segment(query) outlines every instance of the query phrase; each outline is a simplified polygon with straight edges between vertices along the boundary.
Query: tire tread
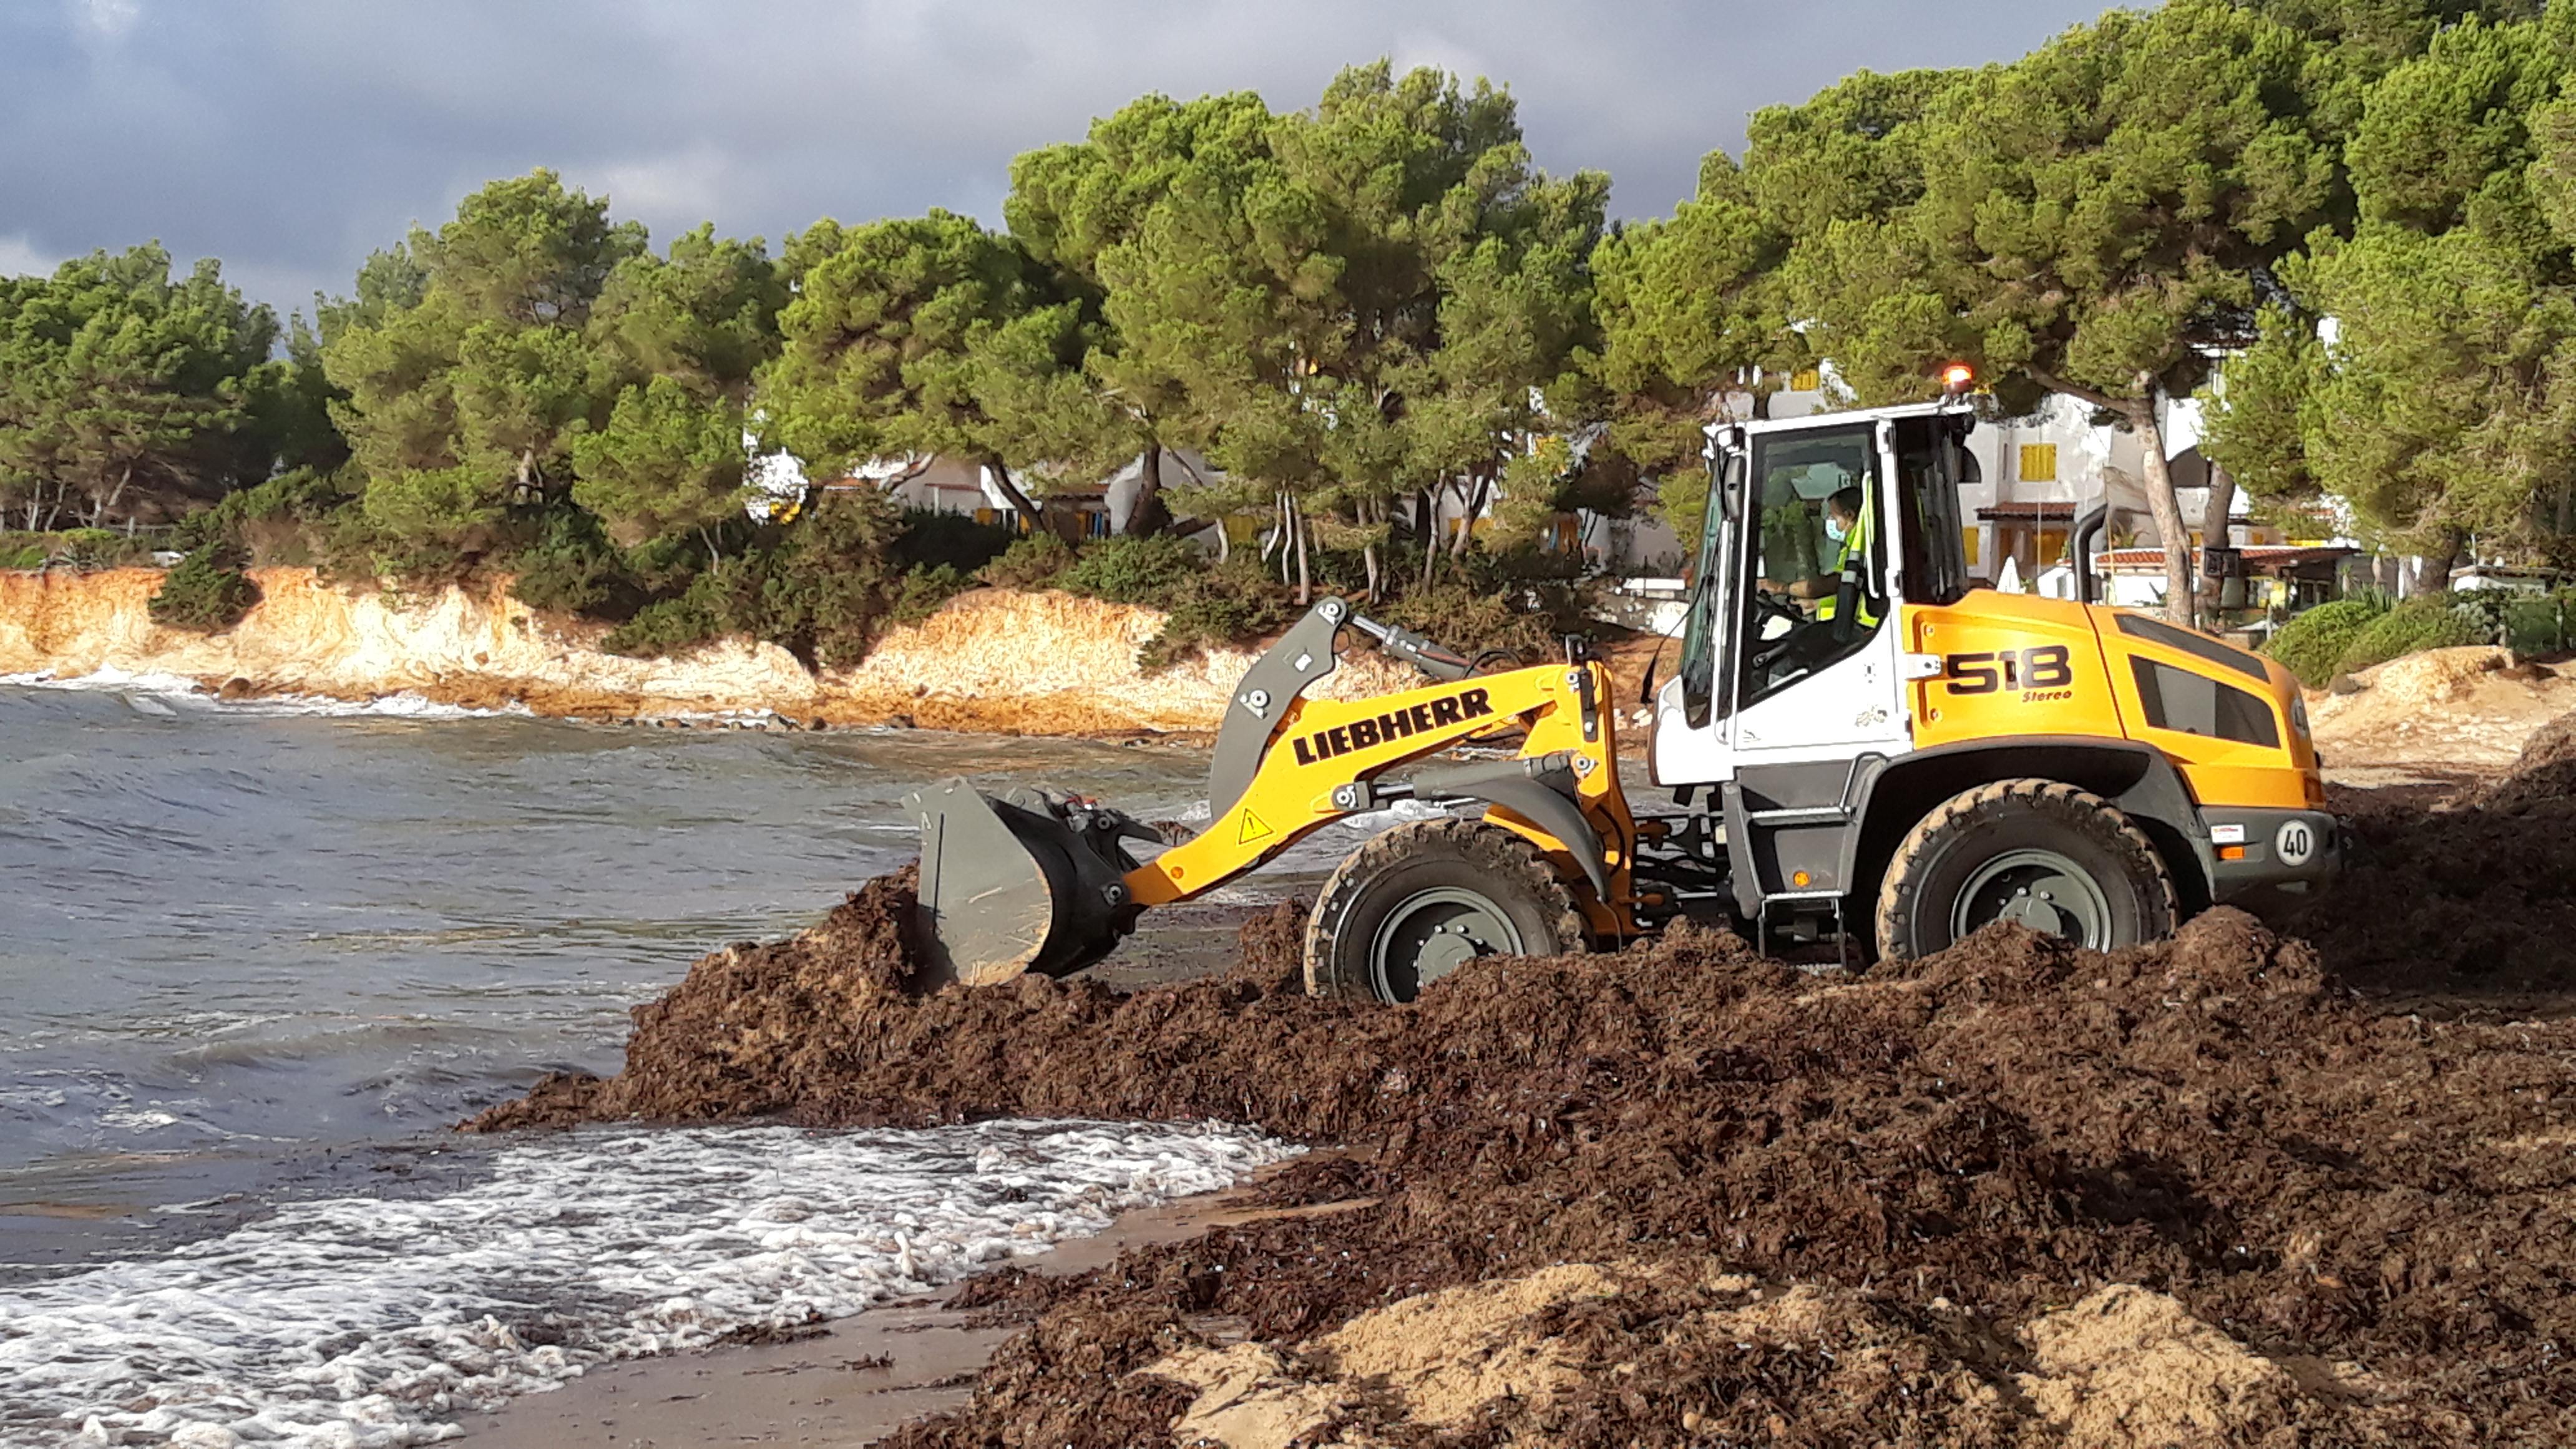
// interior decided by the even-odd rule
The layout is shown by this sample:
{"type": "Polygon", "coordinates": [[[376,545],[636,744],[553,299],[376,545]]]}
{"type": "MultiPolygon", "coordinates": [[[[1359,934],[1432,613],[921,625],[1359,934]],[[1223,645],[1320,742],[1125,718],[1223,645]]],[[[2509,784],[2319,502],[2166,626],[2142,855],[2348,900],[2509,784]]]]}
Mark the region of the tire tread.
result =
{"type": "Polygon", "coordinates": [[[2160,893],[2166,921],[2180,924],[2179,898],[2170,870],[2150,838],[2124,813],[2104,797],[2064,782],[2038,778],[2015,778],[1992,782],[1954,795],[1926,815],[1902,838],[1885,871],[1876,907],[1874,929],[1878,953],[1885,959],[1907,954],[1898,949],[1909,895],[1904,887],[1935,842],[1950,829],[1979,814],[2011,801],[2040,807],[2041,802],[2094,813],[2114,829],[2123,848],[2150,865],[2150,889],[2160,893]]]}
{"type": "Polygon", "coordinates": [[[1426,851],[1451,853],[1506,883],[1527,890],[1549,917],[1560,949],[1575,949],[1588,941],[1588,925],[1569,887],[1537,846],[1519,834],[1480,819],[1447,817],[1404,823],[1374,837],[1347,856],[1328,877],[1309,916],[1304,941],[1303,962],[1308,994],[1326,998],[1373,1000],[1375,995],[1360,983],[1341,980],[1331,967],[1332,933],[1326,923],[1341,916],[1353,898],[1381,872],[1426,851]]]}

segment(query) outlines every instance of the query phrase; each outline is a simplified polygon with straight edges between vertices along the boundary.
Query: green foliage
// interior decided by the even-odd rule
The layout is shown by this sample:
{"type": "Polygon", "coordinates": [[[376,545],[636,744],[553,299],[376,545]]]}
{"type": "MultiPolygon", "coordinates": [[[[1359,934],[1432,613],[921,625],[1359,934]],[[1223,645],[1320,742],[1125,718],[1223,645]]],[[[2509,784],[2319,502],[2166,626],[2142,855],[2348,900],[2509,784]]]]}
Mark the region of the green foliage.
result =
{"type": "Polygon", "coordinates": [[[678,597],[651,602],[602,638],[601,647],[607,653],[646,658],[678,655],[719,638],[726,632],[724,617],[714,605],[715,592],[712,573],[678,597]]]}
{"type": "Polygon", "coordinates": [[[922,619],[972,581],[952,564],[906,565],[902,559],[908,518],[882,495],[870,493],[831,498],[776,538],[705,566],[677,595],[647,602],[607,635],[602,646],[614,653],[649,656],[680,652],[728,636],[780,644],[812,668],[844,668],[858,663],[885,626],[922,619]]]}
{"type": "Polygon", "coordinates": [[[0,532],[0,567],[30,569],[54,566],[86,571],[145,565],[162,545],[148,536],[131,536],[116,530],[83,527],[46,532],[0,532]]]}
{"type": "Polygon", "coordinates": [[[2331,601],[2311,608],[2289,619],[2266,641],[2265,652],[2288,668],[2302,683],[2312,688],[2324,688],[2340,670],[2342,657],[2356,636],[2388,611],[2378,600],[2356,598],[2331,601]]]}
{"type": "Polygon", "coordinates": [[[775,317],[786,291],[762,245],[719,240],[702,227],[653,256],[638,225],[609,221],[607,207],[543,171],[489,185],[465,199],[454,220],[372,260],[359,277],[359,298],[324,309],[322,366],[344,397],[334,407],[363,482],[361,506],[390,567],[430,560],[488,561],[502,568],[525,534],[514,514],[543,514],[569,500],[596,515],[621,548],[692,536],[713,551],[712,530],[741,512],[744,408],[753,372],[775,349],[775,317]]]}
{"type": "Polygon", "coordinates": [[[980,578],[996,587],[1027,590],[1048,587],[1073,564],[1075,555],[1070,545],[1052,532],[1040,532],[1015,539],[995,558],[981,569],[980,578]]]}
{"type": "Polygon", "coordinates": [[[1618,399],[1613,425],[1617,447],[1641,467],[1676,482],[1691,475],[1702,445],[1700,427],[1721,397],[1739,389],[1767,393],[1804,358],[1805,346],[1784,310],[1777,272],[1791,238],[1779,220],[1754,202],[1732,159],[1717,151],[1704,162],[1700,195],[1679,205],[1672,219],[1635,224],[1604,238],[1592,257],[1603,341],[1598,367],[1600,379],[1618,399]],[[1758,368],[1762,380],[1747,384],[1758,368]]]}
{"type": "Polygon", "coordinates": [[[1037,439],[1018,426],[1020,407],[1045,408],[1026,394],[1045,392],[1081,361],[1080,308],[1059,298],[1050,279],[1010,238],[987,231],[971,219],[936,210],[928,216],[844,228],[828,220],[789,244],[803,260],[798,294],[779,316],[784,349],[759,375],[766,435],[827,475],[873,458],[949,452],[1000,470],[1044,459],[1031,453],[1037,439]]]}
{"type": "Polygon", "coordinates": [[[1425,491],[1489,487],[1504,459],[1496,439],[1580,420],[1591,385],[1582,362],[1592,348],[1590,256],[1602,233],[1607,181],[1595,172],[1551,179],[1530,162],[1509,95],[1424,69],[1399,77],[1383,63],[1343,71],[1309,112],[1273,113],[1258,97],[1146,98],[1095,124],[1087,142],[1022,157],[1006,213],[1031,252],[1098,292],[1103,331],[1082,368],[1152,443],[1201,447],[1225,472],[1178,489],[1177,507],[1205,516],[1295,501],[1325,547],[1373,551],[1391,540],[1395,501],[1425,491]]]}
{"type": "Polygon", "coordinates": [[[171,546],[186,551],[216,544],[229,545],[259,565],[316,563],[315,540],[328,535],[351,498],[340,476],[310,467],[285,471],[255,486],[230,493],[218,504],[188,516],[172,531],[171,546]]]}
{"type": "Polygon", "coordinates": [[[2336,666],[2338,672],[2353,672],[2424,650],[2491,642],[2492,633],[2458,611],[2450,597],[2435,595],[2409,599],[2363,626],[2352,636],[2336,666]]]}
{"type": "Polygon", "coordinates": [[[1417,631],[1443,645],[1473,657],[1495,650],[1532,663],[1549,656],[1557,642],[1548,616],[1520,606],[1510,593],[1484,590],[1464,582],[1444,579],[1430,586],[1412,589],[1386,610],[1391,621],[1417,631]]]}
{"type": "Polygon", "coordinates": [[[1138,651],[1139,666],[1157,671],[1212,647],[1243,644],[1284,627],[1295,613],[1289,593],[1256,567],[1238,562],[1223,566],[1206,565],[1163,593],[1160,606],[1167,614],[1161,630],[1138,651]]]}
{"type": "Polygon", "coordinates": [[[537,540],[515,553],[511,593],[531,608],[550,613],[604,617],[631,615],[641,598],[629,570],[597,517],[578,509],[562,508],[548,512],[537,540]]]}
{"type": "MultiPolygon", "coordinates": [[[[2174,0],[2071,29],[2021,60],[1974,70],[1861,74],[1753,118],[1742,160],[1713,151],[1670,216],[1610,228],[1606,177],[1541,171],[1505,90],[1381,63],[1342,71],[1308,109],[1280,111],[1251,93],[1139,100],[1013,165],[1004,232],[946,212],[847,227],[825,219],[771,250],[699,227],[654,253],[641,229],[545,170],[491,184],[365,264],[350,295],[285,329],[202,265],[181,279],[157,247],[78,260],[46,279],[0,279],[0,512],[13,524],[179,520],[183,547],[416,581],[504,573],[533,605],[617,622],[616,647],[652,653],[724,636],[776,640],[812,663],[851,661],[888,620],[917,616],[971,580],[1066,589],[1169,611],[1158,660],[1276,626],[1283,581],[1358,592],[1454,643],[1542,651],[1582,619],[1579,566],[1526,548],[1562,510],[1624,515],[1654,478],[1656,514],[1691,541],[1705,507],[1702,428],[1765,407],[1790,372],[1824,361],[1860,401],[1925,396],[1939,361],[1979,361],[2006,410],[2059,390],[2108,411],[2158,458],[2159,402],[2205,387],[2208,456],[2274,505],[2335,499],[2374,542],[2576,561],[2576,100],[2562,95],[2576,21],[2525,0],[2174,0]],[[794,452],[815,478],[937,454],[980,465],[1033,524],[1048,493],[1179,451],[1192,473],[1136,516],[1271,514],[1286,537],[1222,570],[1176,539],[1065,542],[818,492],[750,519],[745,434],[794,452]],[[1418,505],[1491,513],[1473,534],[1419,537],[1418,505]]],[[[2282,631],[2303,678],[2342,660],[2322,620],[2282,631]]],[[[0,563],[133,547],[50,535],[0,547],[0,563]]]]}
{"type": "Polygon", "coordinates": [[[925,510],[905,510],[901,518],[902,530],[896,545],[897,558],[909,567],[934,569],[945,568],[969,577],[1004,555],[1020,541],[1006,525],[978,522],[973,516],[925,510]]]}
{"type": "Polygon", "coordinates": [[[75,520],[91,524],[167,521],[266,476],[272,468],[324,443],[316,438],[304,358],[273,359],[281,329],[269,308],[247,304],[210,259],[174,279],[169,253],[154,245],[69,260],[47,278],[0,278],[0,513],[33,530],[75,520]]]}
{"type": "Polygon", "coordinates": [[[203,633],[218,633],[229,629],[260,601],[260,590],[219,547],[209,546],[192,552],[166,575],[161,587],[147,603],[148,614],[156,624],[203,633]]]}
{"type": "Polygon", "coordinates": [[[918,623],[928,618],[951,599],[973,586],[971,576],[948,564],[911,566],[900,575],[886,607],[886,618],[889,623],[900,625],[918,623]]]}
{"type": "Polygon", "coordinates": [[[1112,602],[1167,609],[1207,567],[1209,561],[1192,542],[1167,535],[1154,537],[1119,536],[1096,541],[1078,551],[1072,565],[1053,577],[1052,585],[1065,591],[1112,602]]]}
{"type": "Polygon", "coordinates": [[[745,458],[739,405],[723,398],[698,398],[671,376],[658,376],[620,393],[603,428],[574,436],[570,447],[579,476],[570,488],[573,501],[601,521],[611,538],[627,548],[668,536],[703,533],[743,513],[745,458]]]}
{"type": "Polygon", "coordinates": [[[2537,21],[2508,9],[2443,29],[2420,25],[2405,44],[2377,42],[2347,152],[2359,224],[2348,233],[2318,231],[2276,271],[2283,298],[2265,311],[2256,347],[2231,365],[2212,420],[2210,452],[2263,497],[2294,499],[2322,494],[2341,500],[2373,541],[2448,559],[2473,536],[2482,551],[2546,559],[2576,550],[2576,274],[2567,255],[2576,233],[2576,106],[2555,96],[2570,61],[2567,21],[2556,16],[2537,21]]]}

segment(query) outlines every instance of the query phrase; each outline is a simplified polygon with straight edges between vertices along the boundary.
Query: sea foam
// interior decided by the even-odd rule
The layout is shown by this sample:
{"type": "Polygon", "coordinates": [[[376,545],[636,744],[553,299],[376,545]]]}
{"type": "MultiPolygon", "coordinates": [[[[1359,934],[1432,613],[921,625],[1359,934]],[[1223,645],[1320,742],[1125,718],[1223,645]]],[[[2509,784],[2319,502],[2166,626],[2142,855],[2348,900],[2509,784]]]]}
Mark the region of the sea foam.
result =
{"type": "Polygon", "coordinates": [[[50,672],[0,675],[0,686],[121,694],[140,713],[169,717],[172,704],[238,714],[273,716],[374,717],[413,719],[461,719],[532,715],[525,706],[513,704],[496,710],[444,704],[411,692],[397,692],[363,700],[344,700],[326,696],[295,694],[262,695],[221,702],[193,678],[157,672],[134,673],[109,665],[87,675],[59,676],[50,672]]]}
{"type": "Polygon", "coordinates": [[[0,1292],[0,1444],[410,1446],[455,1436],[455,1414],[553,1385],[603,1361],[702,1347],[739,1328],[801,1324],[937,1287],[978,1268],[1101,1230],[1121,1210],[1225,1186],[1296,1149],[1229,1128],[1005,1122],[926,1130],[819,1133],[772,1127],[578,1133],[504,1147],[469,1187],[422,1199],[349,1197],[285,1204],[254,1224],[144,1260],[108,1263],[0,1292]]]}

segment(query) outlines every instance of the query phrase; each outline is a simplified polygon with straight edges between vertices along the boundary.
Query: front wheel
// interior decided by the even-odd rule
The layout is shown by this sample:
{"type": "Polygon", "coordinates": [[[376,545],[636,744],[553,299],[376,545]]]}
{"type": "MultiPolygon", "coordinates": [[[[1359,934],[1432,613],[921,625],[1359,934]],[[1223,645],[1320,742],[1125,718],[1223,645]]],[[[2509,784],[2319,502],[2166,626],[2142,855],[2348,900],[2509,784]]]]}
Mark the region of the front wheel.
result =
{"type": "Polygon", "coordinates": [[[1570,890],[1536,846],[1511,831],[1481,821],[1443,819],[1408,823],[1373,838],[1348,857],[1328,879],[1311,914],[1304,948],[1308,991],[1319,996],[1398,1003],[1414,1000],[1423,987],[1476,958],[1495,955],[1549,956],[1584,945],[1585,925],[1570,890]]]}
{"type": "Polygon", "coordinates": [[[2171,934],[2180,914],[2171,874],[2150,840],[2108,800],[2064,783],[2034,779],[1998,781],[1951,797],[1917,824],[1898,847],[1881,885],[1876,918],[1877,947],[1884,957],[1919,957],[1942,950],[1996,920],[2010,920],[2096,950],[2138,944],[2171,934]]]}

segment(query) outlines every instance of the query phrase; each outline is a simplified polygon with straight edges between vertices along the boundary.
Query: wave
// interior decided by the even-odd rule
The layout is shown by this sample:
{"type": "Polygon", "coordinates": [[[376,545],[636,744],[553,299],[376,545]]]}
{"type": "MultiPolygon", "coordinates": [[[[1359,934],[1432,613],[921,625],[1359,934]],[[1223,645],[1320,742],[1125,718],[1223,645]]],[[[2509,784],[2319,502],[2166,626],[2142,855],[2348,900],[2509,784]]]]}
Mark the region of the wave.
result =
{"type": "Polygon", "coordinates": [[[558,1383],[604,1361],[703,1347],[740,1328],[793,1326],[933,1289],[979,1268],[1097,1232],[1125,1209],[1225,1186],[1298,1150],[1230,1127],[1004,1122],[928,1130],[813,1133],[790,1128],[622,1130],[513,1145],[494,1154],[488,1177],[453,1192],[415,1200],[351,1197],[287,1204],[253,1224],[150,1260],[109,1263],[0,1292],[0,1446],[161,1442],[400,1447],[454,1436],[453,1415],[558,1383]]]}
{"type": "Polygon", "coordinates": [[[121,694],[138,713],[156,717],[177,717],[177,706],[209,712],[274,717],[373,717],[436,720],[533,716],[533,711],[516,703],[497,709],[471,708],[437,702],[411,692],[397,692],[362,701],[298,694],[279,694],[225,701],[206,691],[196,679],[165,673],[127,671],[109,665],[86,675],[64,677],[47,672],[0,675],[0,686],[121,694]]]}

